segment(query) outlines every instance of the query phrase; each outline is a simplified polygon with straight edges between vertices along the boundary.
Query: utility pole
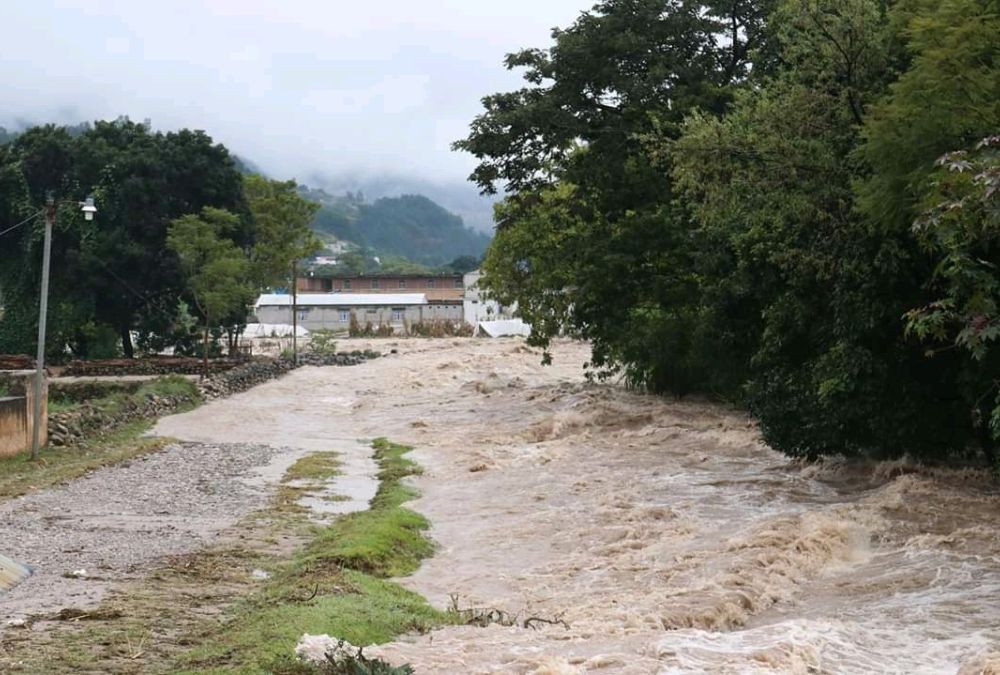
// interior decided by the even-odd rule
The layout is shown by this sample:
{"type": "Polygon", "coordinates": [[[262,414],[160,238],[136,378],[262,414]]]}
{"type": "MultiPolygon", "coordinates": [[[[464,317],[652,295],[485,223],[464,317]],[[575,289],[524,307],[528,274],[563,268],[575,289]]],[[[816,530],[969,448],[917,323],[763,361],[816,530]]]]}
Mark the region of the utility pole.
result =
{"type": "Polygon", "coordinates": [[[293,362],[297,367],[298,363],[297,340],[297,261],[293,261],[292,266],[292,319],[293,333],[292,340],[293,362]]]}
{"type": "Polygon", "coordinates": [[[47,199],[45,214],[45,227],[42,275],[40,294],[40,310],[38,326],[38,339],[36,365],[35,390],[33,403],[34,407],[34,420],[32,434],[32,459],[37,460],[39,455],[41,426],[42,393],[44,382],[44,364],[46,337],[46,330],[52,232],[56,217],[56,205],[54,197],[50,195],[47,199]]]}

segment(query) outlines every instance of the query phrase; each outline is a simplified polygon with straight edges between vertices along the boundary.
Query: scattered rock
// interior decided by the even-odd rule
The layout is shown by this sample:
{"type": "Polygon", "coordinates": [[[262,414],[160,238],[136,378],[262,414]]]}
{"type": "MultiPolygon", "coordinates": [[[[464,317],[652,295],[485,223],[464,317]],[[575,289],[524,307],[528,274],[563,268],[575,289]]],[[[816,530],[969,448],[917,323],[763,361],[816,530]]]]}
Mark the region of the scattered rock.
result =
{"type": "Polygon", "coordinates": [[[327,654],[332,655],[339,651],[355,649],[349,642],[337,639],[325,634],[319,635],[304,634],[300,639],[295,649],[295,654],[300,660],[319,665],[328,664],[327,654]]]}

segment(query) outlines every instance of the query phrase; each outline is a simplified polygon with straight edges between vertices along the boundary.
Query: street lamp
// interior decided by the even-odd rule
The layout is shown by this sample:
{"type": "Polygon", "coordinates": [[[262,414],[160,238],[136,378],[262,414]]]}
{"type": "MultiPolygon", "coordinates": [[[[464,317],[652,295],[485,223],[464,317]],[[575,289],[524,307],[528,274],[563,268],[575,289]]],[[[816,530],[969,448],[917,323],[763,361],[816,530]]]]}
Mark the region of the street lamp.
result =
{"type": "Polygon", "coordinates": [[[87,221],[92,221],[97,211],[97,209],[94,203],[94,198],[92,195],[87,197],[85,201],[79,203],[85,219],[87,221]]]}
{"type": "MultiPolygon", "coordinates": [[[[39,454],[41,423],[42,390],[44,381],[44,365],[48,296],[52,232],[56,217],[57,204],[51,193],[47,199],[45,211],[45,235],[44,239],[39,321],[34,400],[34,420],[32,438],[32,460],[37,459],[39,454]]],[[[86,200],[78,203],[87,221],[92,221],[97,211],[93,196],[88,196],[86,200]]]]}

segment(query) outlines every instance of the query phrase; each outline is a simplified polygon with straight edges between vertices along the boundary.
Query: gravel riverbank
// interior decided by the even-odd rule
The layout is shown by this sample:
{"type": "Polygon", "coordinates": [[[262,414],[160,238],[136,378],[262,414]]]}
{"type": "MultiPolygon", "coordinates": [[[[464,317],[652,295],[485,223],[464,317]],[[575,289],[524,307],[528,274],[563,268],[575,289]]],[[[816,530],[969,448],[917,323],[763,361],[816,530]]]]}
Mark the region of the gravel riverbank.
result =
{"type": "Polygon", "coordinates": [[[0,626],[12,619],[54,612],[66,607],[85,608],[97,604],[110,584],[143,575],[160,556],[190,552],[245,515],[264,506],[270,491],[260,477],[260,469],[278,456],[295,452],[257,444],[177,443],[160,452],[101,469],[60,487],[38,492],[0,504],[0,539],[5,553],[34,567],[34,575],[0,599],[0,626]]]}

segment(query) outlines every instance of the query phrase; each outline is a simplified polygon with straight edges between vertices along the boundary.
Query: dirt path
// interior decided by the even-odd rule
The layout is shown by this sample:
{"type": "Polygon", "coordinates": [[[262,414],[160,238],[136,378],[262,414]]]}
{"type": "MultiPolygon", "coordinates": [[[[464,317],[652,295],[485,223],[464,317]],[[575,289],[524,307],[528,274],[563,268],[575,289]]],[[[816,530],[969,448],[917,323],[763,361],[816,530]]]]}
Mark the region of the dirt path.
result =
{"type": "MultiPolygon", "coordinates": [[[[564,618],[570,627],[540,625],[538,630],[504,626],[448,628],[377,649],[394,662],[409,661],[419,673],[894,672],[906,673],[981,672],[1000,643],[1000,545],[994,533],[1000,498],[988,482],[976,474],[917,472],[903,463],[858,467],[836,463],[802,468],[762,446],[746,417],[707,405],[634,395],[612,385],[586,384],[580,372],[589,354],[582,344],[559,344],[554,367],[541,368],[539,355],[516,340],[378,341],[374,348],[400,352],[355,368],[305,368],[242,395],[161,421],[155,431],[186,441],[176,452],[197,446],[269,448],[211,480],[241,493],[239,505],[217,504],[212,528],[250,506],[297,456],[310,451],[338,451],[348,469],[337,491],[352,494],[361,506],[374,489],[370,451],[360,440],[383,436],[418,447],[413,457],[426,468],[414,507],[430,518],[439,552],[404,583],[444,607],[457,594],[461,606],[494,607],[517,615],[564,618]]],[[[218,462],[212,452],[161,469],[94,477],[63,488],[71,498],[89,481],[94,507],[102,487],[121,490],[137,501],[144,487],[176,483],[170,471],[192,476],[218,462]]],[[[74,560],[57,558],[49,579],[75,583],[58,577],[74,560]]],[[[170,541],[170,546],[196,545],[208,530],[170,541]]],[[[65,502],[54,490],[39,507],[52,512],[65,502]]],[[[171,514],[183,513],[187,499],[164,499],[171,514]]],[[[132,533],[112,518],[108,531],[132,533]]]]}
{"type": "Polygon", "coordinates": [[[287,468],[302,456],[314,451],[338,451],[342,475],[331,483],[329,490],[350,499],[329,502],[315,497],[308,500],[320,518],[365,508],[377,487],[370,447],[342,434],[325,420],[329,397],[307,397],[302,391],[330,386],[331,391],[343,378],[345,368],[305,369],[227,399],[209,403],[192,412],[162,419],[152,433],[181,441],[158,452],[95,471],[79,480],[0,504],[0,541],[6,554],[33,567],[34,575],[0,598],[0,631],[8,621],[57,612],[63,608],[86,609],[97,606],[111,585],[146,575],[163,556],[191,552],[212,543],[215,537],[248,514],[263,507],[287,468]]]}

